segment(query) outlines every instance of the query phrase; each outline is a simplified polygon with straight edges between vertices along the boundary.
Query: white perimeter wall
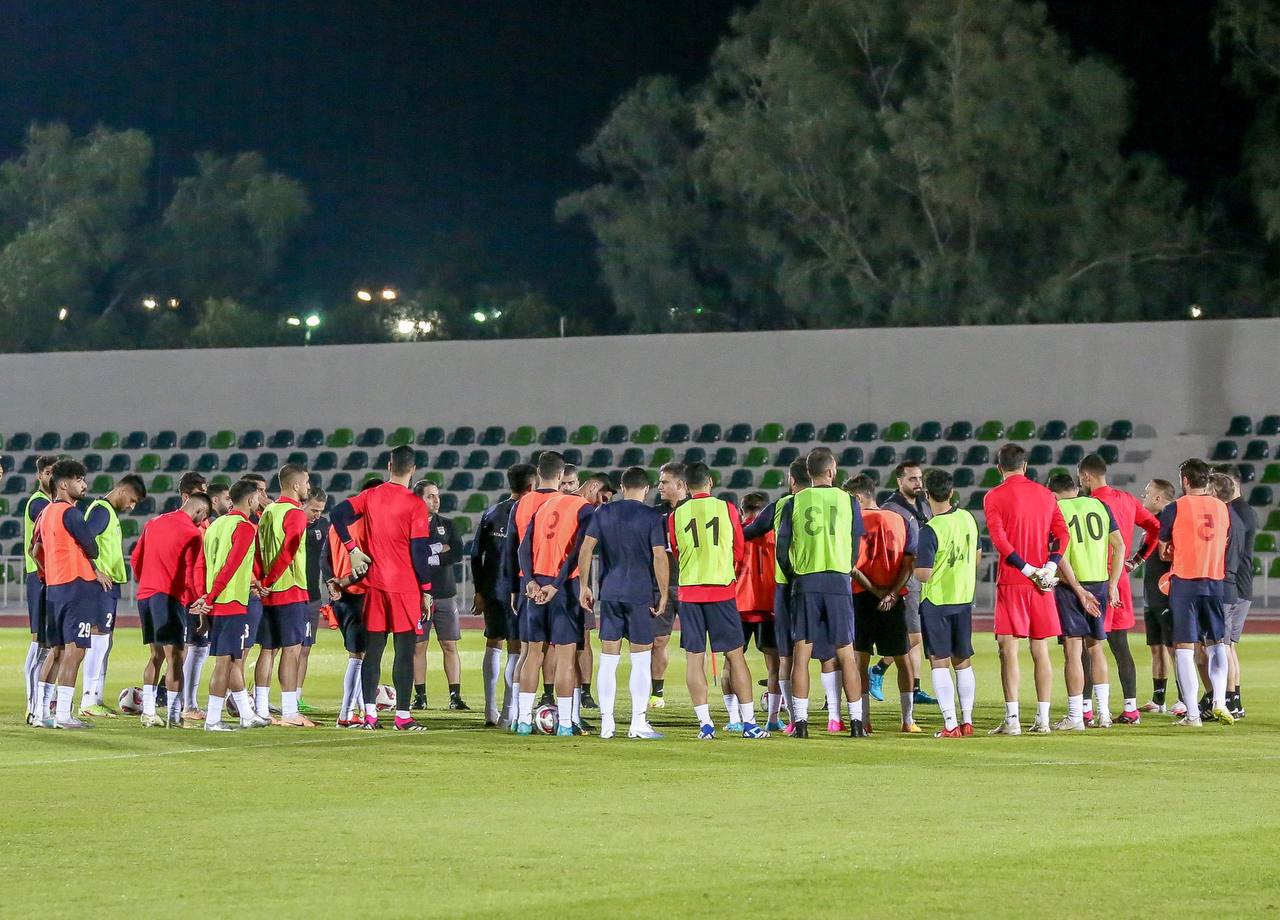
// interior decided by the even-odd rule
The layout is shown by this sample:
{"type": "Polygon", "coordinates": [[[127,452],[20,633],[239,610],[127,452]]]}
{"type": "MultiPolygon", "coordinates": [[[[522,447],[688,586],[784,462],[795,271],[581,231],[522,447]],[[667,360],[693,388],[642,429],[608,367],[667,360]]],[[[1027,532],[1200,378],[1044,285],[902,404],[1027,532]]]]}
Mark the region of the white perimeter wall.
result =
{"type": "Polygon", "coordinates": [[[292,348],[0,355],[0,432],[72,431],[247,428],[430,425],[598,424],[685,421],[861,421],[1047,418],[1129,418],[1156,426],[1161,435],[1219,432],[1227,415],[1280,411],[1280,319],[1131,324],[852,330],[671,335],[292,348]]]}

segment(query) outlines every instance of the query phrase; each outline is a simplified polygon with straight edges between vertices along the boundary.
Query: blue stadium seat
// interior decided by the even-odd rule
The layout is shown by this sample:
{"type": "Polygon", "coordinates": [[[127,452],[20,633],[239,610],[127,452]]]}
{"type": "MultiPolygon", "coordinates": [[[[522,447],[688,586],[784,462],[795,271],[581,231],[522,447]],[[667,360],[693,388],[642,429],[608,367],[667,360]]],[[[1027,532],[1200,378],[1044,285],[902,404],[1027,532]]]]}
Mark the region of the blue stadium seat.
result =
{"type": "Polygon", "coordinates": [[[288,449],[294,446],[295,442],[295,432],[291,429],[278,429],[267,442],[268,447],[275,450],[288,449]]]}
{"type": "Polygon", "coordinates": [[[849,434],[848,425],[842,422],[831,422],[824,426],[819,438],[824,443],[829,444],[842,442],[847,439],[849,434]]]}
{"type": "Polygon", "coordinates": [[[780,448],[774,462],[775,467],[789,467],[792,462],[800,456],[799,448],[792,446],[780,448]]]}
{"type": "Polygon", "coordinates": [[[438,453],[433,467],[438,470],[451,470],[456,468],[459,464],[459,455],[457,451],[452,449],[446,449],[438,453]]]}
{"type": "Polygon", "coordinates": [[[174,494],[167,497],[162,507],[162,513],[169,513],[178,510],[181,506],[182,500],[180,495],[174,494]]]}
{"type": "Polygon", "coordinates": [[[1066,438],[1069,430],[1067,424],[1061,420],[1052,420],[1045,423],[1040,432],[1040,440],[1051,441],[1062,440],[1066,438]]]}
{"type": "Polygon", "coordinates": [[[31,449],[32,438],[30,434],[25,432],[20,432],[9,436],[7,443],[8,449],[15,452],[23,452],[31,449]]]}
{"type": "Polygon", "coordinates": [[[253,466],[253,471],[263,473],[275,472],[280,465],[278,456],[275,452],[265,451],[259,454],[253,466]]]}
{"type": "Polygon", "coordinates": [[[630,447],[625,449],[619,461],[619,465],[623,467],[640,466],[645,466],[645,452],[643,448],[637,447],[630,447]]]}
{"type": "Polygon", "coordinates": [[[1239,448],[1237,442],[1228,440],[1223,440],[1216,443],[1211,455],[1211,460],[1216,461],[1227,461],[1236,459],[1239,454],[1239,448]]]}
{"type": "Polygon", "coordinates": [[[865,462],[863,448],[856,446],[848,446],[842,452],[838,461],[838,466],[842,469],[847,470],[861,465],[865,462]]]}
{"type": "Polygon", "coordinates": [[[443,515],[450,515],[456,513],[458,506],[457,496],[450,491],[441,495],[440,513],[443,515]]]}
{"type": "Polygon", "coordinates": [[[749,442],[753,436],[753,426],[747,423],[736,423],[731,426],[725,436],[725,441],[729,443],[740,444],[749,442]]]}
{"type": "Polygon", "coordinates": [[[36,441],[35,450],[42,453],[52,452],[60,449],[62,445],[61,435],[56,432],[46,432],[36,441]]]}
{"type": "Polygon", "coordinates": [[[3,492],[0,494],[9,495],[25,494],[28,490],[26,477],[19,475],[10,475],[5,478],[3,484],[3,492]]]}
{"type": "Polygon", "coordinates": [[[239,441],[239,448],[242,450],[257,450],[262,448],[265,442],[264,431],[256,429],[251,429],[243,433],[239,441]]]}
{"type": "Polygon", "coordinates": [[[593,469],[599,469],[607,467],[612,467],[614,464],[614,453],[612,449],[607,447],[598,447],[593,450],[587,465],[593,469]]]}
{"type": "Polygon", "coordinates": [[[976,444],[968,447],[962,463],[966,466],[975,467],[980,467],[989,465],[991,461],[990,447],[985,444],[976,444]]]}
{"type": "Polygon", "coordinates": [[[470,426],[459,426],[448,436],[448,445],[459,447],[468,446],[475,443],[476,435],[474,427],[470,426]]]}
{"type": "Polygon", "coordinates": [[[566,443],[568,436],[565,426],[559,425],[551,425],[542,434],[540,441],[541,445],[547,447],[557,447],[566,443]]]}
{"type": "Polygon", "coordinates": [[[479,438],[479,445],[488,447],[502,445],[506,440],[506,432],[504,427],[493,425],[484,429],[479,438]]]}
{"type": "Polygon", "coordinates": [[[338,464],[336,452],[330,450],[326,450],[318,453],[311,465],[311,469],[322,472],[327,472],[336,469],[338,464]]]}
{"type": "Polygon", "coordinates": [[[132,460],[129,455],[121,453],[116,453],[112,458],[107,468],[106,472],[116,474],[128,472],[132,467],[132,460]]]}
{"type": "Polygon", "coordinates": [[[752,470],[748,469],[737,469],[731,474],[728,484],[728,488],[736,490],[743,490],[752,488],[754,485],[754,474],[752,470]]]}
{"type": "Polygon", "coordinates": [[[1280,433],[1280,415],[1271,414],[1263,417],[1260,421],[1256,433],[1261,436],[1275,436],[1280,433]]]}
{"type": "Polygon", "coordinates": [[[1080,445],[1072,444],[1064,446],[1059,455],[1059,464],[1065,466],[1076,466],[1084,456],[1084,448],[1080,445]]]}
{"type": "Polygon", "coordinates": [[[156,450],[170,450],[175,448],[177,443],[177,437],[176,432],[169,430],[162,430],[155,435],[151,441],[151,449],[156,450]]]}
{"type": "Polygon", "coordinates": [[[973,469],[968,467],[958,467],[953,473],[953,486],[956,488],[971,488],[975,483],[975,474],[973,469]]]}
{"type": "Polygon", "coordinates": [[[25,475],[33,476],[37,474],[37,463],[39,459],[39,455],[33,453],[26,456],[21,467],[20,472],[25,475]]]}
{"type": "Polygon", "coordinates": [[[348,454],[342,465],[342,469],[346,471],[357,471],[364,470],[369,468],[369,457],[367,451],[363,450],[354,450],[348,454]]]}
{"type": "Polygon", "coordinates": [[[628,427],[624,425],[611,425],[604,432],[601,438],[601,444],[614,446],[623,444],[629,442],[630,434],[628,427]]]}
{"type": "Polygon", "coordinates": [[[130,514],[135,517],[150,517],[156,514],[157,504],[154,496],[149,495],[137,504],[130,514]]]}
{"type": "Polygon", "coordinates": [[[509,468],[522,462],[520,452],[514,449],[506,449],[501,452],[496,459],[494,465],[495,467],[504,471],[509,468]]]}
{"type": "Polygon", "coordinates": [[[707,458],[705,449],[699,446],[691,446],[685,450],[682,460],[686,465],[697,462],[705,463],[707,458]]]}
{"type": "Polygon", "coordinates": [[[560,451],[566,464],[581,467],[583,464],[583,457],[581,449],[574,447],[567,447],[560,451]]]}
{"type": "Polygon", "coordinates": [[[207,444],[208,438],[207,433],[202,430],[189,430],[183,437],[180,444],[180,449],[187,451],[193,451],[201,449],[207,444]]]}
{"type": "Polygon", "coordinates": [[[886,467],[895,465],[898,462],[896,450],[892,445],[881,445],[874,450],[871,457],[870,465],[874,467],[886,467]]]}
{"type": "Polygon", "coordinates": [[[452,493],[472,491],[474,488],[474,473],[464,470],[455,472],[449,484],[448,491],[452,493]]]}
{"type": "Polygon", "coordinates": [[[1252,420],[1249,416],[1239,415],[1231,418],[1228,429],[1225,433],[1226,437],[1235,438],[1244,437],[1253,434],[1253,424],[1252,420]]]}
{"type": "Polygon", "coordinates": [[[867,443],[875,441],[879,439],[879,428],[877,424],[872,422],[865,422],[858,425],[849,439],[859,443],[867,443]]]}
{"type": "Polygon", "coordinates": [[[1113,444],[1101,444],[1098,449],[1097,452],[1103,461],[1109,465],[1113,465],[1119,462],[1120,458],[1120,454],[1118,446],[1113,444]]]}
{"type": "Polygon", "coordinates": [[[971,421],[960,420],[954,422],[948,426],[944,434],[945,440],[953,442],[961,442],[973,439],[974,427],[971,421]]]}
{"type": "Polygon", "coordinates": [[[324,434],[322,430],[318,428],[311,428],[304,431],[301,437],[297,442],[298,447],[305,449],[313,449],[322,446],[325,440],[324,434]]]}
{"type": "Polygon", "coordinates": [[[1053,463],[1053,450],[1051,446],[1047,444],[1039,444],[1032,447],[1028,453],[1028,463],[1032,466],[1041,466],[1053,463]]]}
{"type": "Polygon", "coordinates": [[[696,443],[705,444],[720,442],[723,432],[720,424],[712,422],[701,424],[693,439],[696,443]]]}
{"type": "Polygon", "coordinates": [[[82,451],[88,448],[90,441],[88,432],[73,432],[64,442],[64,449],[70,451],[82,451]]]}
{"type": "Polygon", "coordinates": [[[331,477],[327,488],[330,493],[343,493],[352,491],[352,477],[350,473],[346,472],[337,472],[331,477]]]}
{"type": "Polygon", "coordinates": [[[1243,459],[1249,461],[1258,461],[1268,459],[1270,455],[1270,449],[1268,443],[1262,440],[1252,440],[1247,444],[1243,459]]]}
{"type": "Polygon", "coordinates": [[[190,466],[190,457],[185,453],[178,452],[171,455],[168,460],[165,466],[165,471],[171,473],[181,473],[186,471],[190,466]]]}
{"type": "Polygon", "coordinates": [[[82,460],[88,472],[95,473],[102,469],[102,458],[100,454],[94,453],[88,453],[83,456],[82,460]]]}
{"type": "Polygon", "coordinates": [[[491,470],[485,473],[479,486],[479,491],[490,492],[498,492],[507,489],[507,481],[504,473],[497,470],[491,470]]]}
{"type": "Polygon", "coordinates": [[[1267,507],[1273,504],[1275,500],[1271,486],[1265,485],[1256,485],[1250,491],[1248,501],[1249,505],[1256,507],[1267,507]]]}
{"type": "Polygon", "coordinates": [[[663,441],[668,444],[683,443],[689,441],[690,437],[690,429],[689,425],[682,423],[677,423],[668,428],[664,434],[663,441]]]}
{"type": "Polygon", "coordinates": [[[206,474],[211,473],[217,470],[220,462],[218,454],[210,452],[206,452],[201,454],[196,463],[195,471],[206,474]]]}
{"type": "Polygon", "coordinates": [[[248,469],[248,460],[247,455],[241,452],[234,452],[228,456],[223,466],[223,471],[227,473],[234,473],[243,472],[248,469]]]}
{"type": "Polygon", "coordinates": [[[443,445],[445,440],[445,432],[443,428],[436,426],[426,428],[419,437],[417,442],[419,446],[431,447],[443,445]]]}
{"type": "Polygon", "coordinates": [[[479,470],[488,469],[491,465],[489,451],[484,449],[474,449],[469,454],[465,466],[466,470],[479,470]]]}
{"type": "Polygon", "coordinates": [[[934,454],[933,465],[938,466],[956,466],[959,462],[958,448],[951,444],[946,444],[938,447],[934,454]]]}
{"type": "Polygon", "coordinates": [[[937,421],[926,421],[919,426],[914,434],[914,439],[923,442],[930,442],[938,440],[942,437],[942,425],[937,421]]]}
{"type": "Polygon", "coordinates": [[[367,427],[357,439],[357,446],[363,448],[378,448],[382,446],[385,439],[385,431],[379,427],[367,427]]]}
{"type": "Polygon", "coordinates": [[[726,446],[717,449],[711,462],[711,465],[718,468],[726,468],[738,465],[738,453],[736,448],[726,446]]]}
{"type": "Polygon", "coordinates": [[[902,459],[903,462],[910,463],[917,465],[922,465],[927,462],[927,452],[925,447],[921,445],[913,445],[907,447],[903,454],[902,459]]]}
{"type": "Polygon", "coordinates": [[[807,422],[803,422],[795,425],[788,434],[788,441],[795,443],[808,443],[813,441],[816,437],[816,427],[811,423],[807,422]]]}

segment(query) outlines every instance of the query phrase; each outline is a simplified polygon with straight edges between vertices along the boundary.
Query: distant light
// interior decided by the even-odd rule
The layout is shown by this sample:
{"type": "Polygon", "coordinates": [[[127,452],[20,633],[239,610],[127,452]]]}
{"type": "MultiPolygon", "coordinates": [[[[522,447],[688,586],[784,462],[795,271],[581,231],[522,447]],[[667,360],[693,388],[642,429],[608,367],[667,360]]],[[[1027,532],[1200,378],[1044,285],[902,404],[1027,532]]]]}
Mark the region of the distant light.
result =
{"type": "Polygon", "coordinates": [[[305,318],[305,325],[309,328],[314,328],[319,326],[321,322],[321,318],[318,314],[312,313],[305,318]]]}
{"type": "Polygon", "coordinates": [[[434,326],[432,322],[423,320],[417,322],[417,329],[424,333],[429,333],[433,331],[434,326]]]}
{"type": "Polygon", "coordinates": [[[286,320],[287,325],[294,327],[302,326],[302,321],[299,317],[295,316],[289,316],[286,320]]]}
{"type": "Polygon", "coordinates": [[[65,306],[60,308],[58,312],[57,317],[59,321],[65,321],[68,317],[69,313],[69,309],[65,306]]]}
{"type": "Polygon", "coordinates": [[[180,301],[176,298],[169,298],[167,302],[167,306],[172,309],[177,309],[180,305],[180,301]]]}
{"type": "Polygon", "coordinates": [[[502,311],[497,309],[491,311],[491,317],[496,320],[502,316],[502,311]]]}
{"type": "Polygon", "coordinates": [[[373,296],[368,290],[361,289],[356,292],[356,297],[360,300],[366,302],[372,301],[373,296]]]}
{"type": "Polygon", "coordinates": [[[399,335],[409,335],[413,333],[415,326],[414,321],[406,319],[400,319],[396,325],[396,330],[399,335]]]}
{"type": "Polygon", "coordinates": [[[391,288],[384,288],[381,292],[381,297],[385,300],[391,301],[396,299],[398,295],[397,291],[391,288]]]}
{"type": "Polygon", "coordinates": [[[148,310],[154,310],[158,305],[157,300],[153,297],[148,297],[142,300],[143,307],[148,310]]]}
{"type": "Polygon", "coordinates": [[[1196,319],[1203,317],[1203,311],[1200,305],[1194,303],[1190,308],[1190,314],[1191,318],[1196,319]]]}
{"type": "Polygon", "coordinates": [[[478,323],[484,323],[488,317],[483,311],[476,311],[472,314],[472,318],[478,323]]]}

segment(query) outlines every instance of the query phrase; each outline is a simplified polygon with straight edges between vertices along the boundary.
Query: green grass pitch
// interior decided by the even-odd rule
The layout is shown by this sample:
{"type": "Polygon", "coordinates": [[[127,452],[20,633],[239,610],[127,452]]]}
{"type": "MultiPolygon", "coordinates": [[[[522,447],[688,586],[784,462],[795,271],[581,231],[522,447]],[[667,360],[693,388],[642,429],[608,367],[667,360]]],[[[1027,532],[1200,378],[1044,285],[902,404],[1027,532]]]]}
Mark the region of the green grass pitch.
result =
{"type": "MultiPolygon", "coordinates": [[[[191,730],[143,730],[133,718],[104,723],[93,732],[65,733],[24,728],[20,668],[28,637],[17,629],[0,631],[0,775],[7,800],[0,816],[1,916],[546,917],[994,917],[1274,916],[1280,909],[1279,636],[1248,636],[1243,646],[1247,719],[1232,728],[1173,729],[1169,717],[1071,736],[985,737],[1002,713],[994,641],[979,637],[977,737],[960,741],[936,741],[937,709],[919,712],[926,736],[897,735],[895,703],[876,704],[877,735],[864,743],[815,731],[811,740],[697,742],[683,681],[683,654],[673,652],[666,711],[654,714],[663,742],[525,737],[482,728],[480,713],[428,712],[426,735],[275,728],[223,736],[191,730]]],[[[331,722],[345,659],[336,633],[325,633],[313,656],[305,697],[331,722]]],[[[135,630],[123,630],[112,656],[107,697],[139,679],[142,655],[135,630]]],[[[480,636],[464,635],[464,694],[479,709],[480,636]]],[[[432,706],[446,701],[435,647],[430,657],[432,706]]],[[[1147,654],[1137,649],[1142,699],[1150,692],[1147,654]]],[[[1033,713],[1027,661],[1022,712],[1033,713]]],[[[619,713],[628,712],[624,655],[619,713]]],[[[1055,719],[1066,703],[1060,685],[1055,695],[1055,719]]]]}

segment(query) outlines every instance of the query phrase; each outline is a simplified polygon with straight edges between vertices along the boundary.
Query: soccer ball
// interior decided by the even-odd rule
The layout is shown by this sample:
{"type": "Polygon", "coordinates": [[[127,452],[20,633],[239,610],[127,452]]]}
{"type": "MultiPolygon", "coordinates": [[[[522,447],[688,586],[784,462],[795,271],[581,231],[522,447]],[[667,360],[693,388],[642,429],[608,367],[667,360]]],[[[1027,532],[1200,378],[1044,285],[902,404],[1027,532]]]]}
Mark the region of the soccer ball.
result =
{"type": "Polygon", "coordinates": [[[241,716],[234,695],[228,693],[225,698],[225,708],[229,715],[238,718],[241,716]]]}
{"type": "Polygon", "coordinates": [[[542,705],[537,708],[534,717],[534,725],[538,732],[542,734],[550,735],[555,732],[558,722],[558,713],[555,707],[548,705],[542,705]]]}
{"type": "Polygon", "coordinates": [[[394,687],[385,684],[379,686],[377,690],[375,702],[378,711],[385,711],[395,708],[396,704],[396,693],[394,687]]]}
{"type": "Polygon", "coordinates": [[[123,713],[133,715],[140,714],[142,710],[142,693],[140,687],[126,687],[120,693],[118,699],[118,708],[123,713]]]}

